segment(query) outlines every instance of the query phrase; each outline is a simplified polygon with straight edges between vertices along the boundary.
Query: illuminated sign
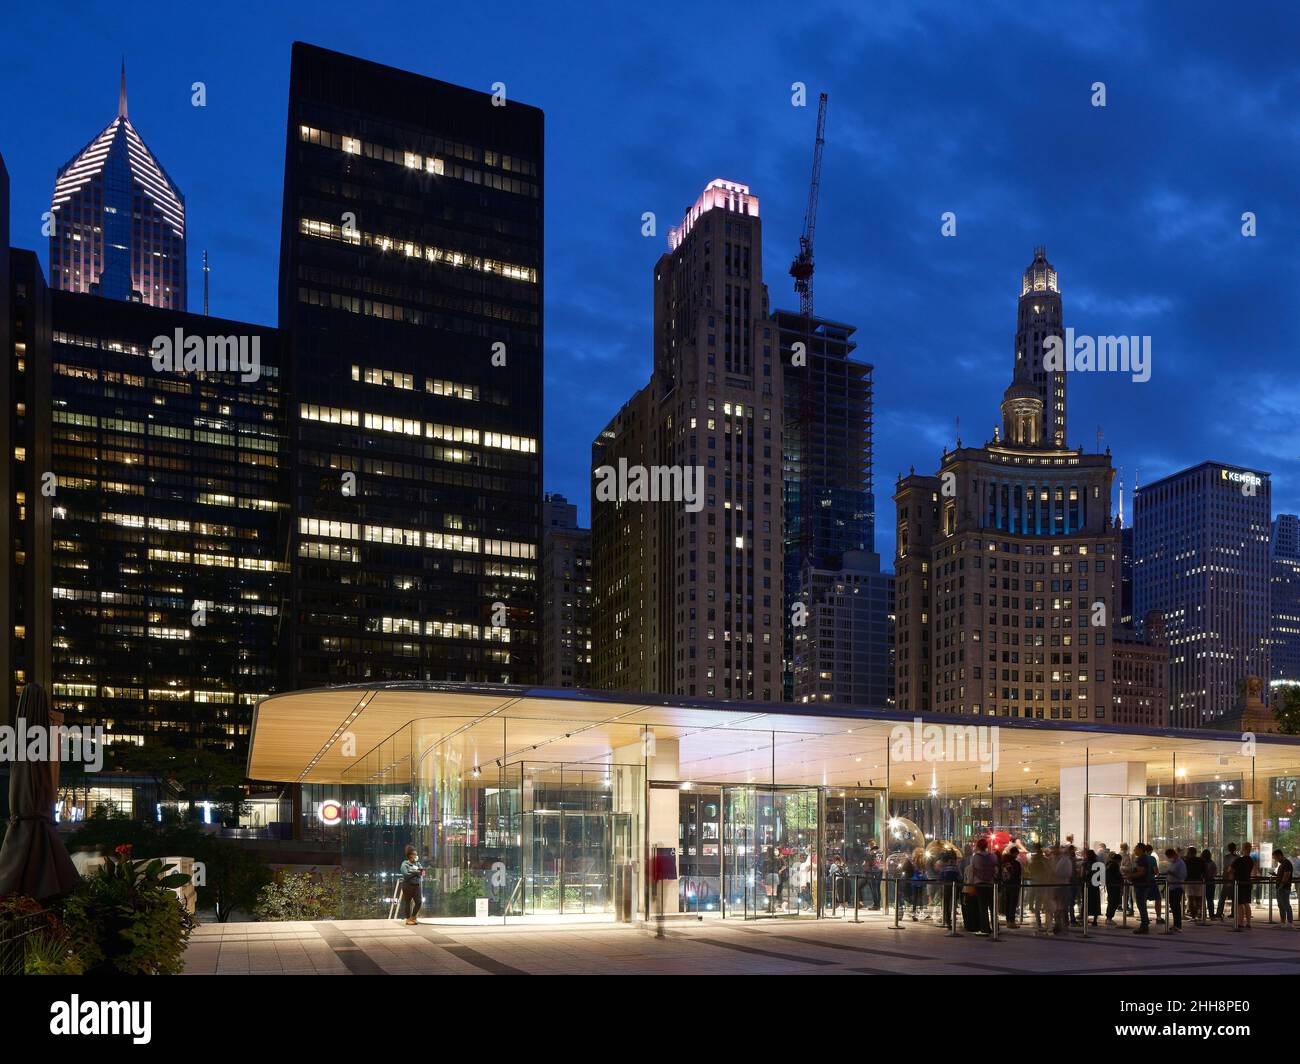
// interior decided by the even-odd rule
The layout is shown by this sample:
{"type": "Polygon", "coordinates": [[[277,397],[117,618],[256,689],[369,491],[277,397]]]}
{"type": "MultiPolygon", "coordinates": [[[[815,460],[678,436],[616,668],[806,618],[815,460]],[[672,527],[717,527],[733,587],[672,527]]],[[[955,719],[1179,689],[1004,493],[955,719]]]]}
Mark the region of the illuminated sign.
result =
{"type": "Polygon", "coordinates": [[[1261,477],[1253,473],[1241,471],[1225,469],[1221,469],[1221,480],[1237,483],[1248,484],[1255,487],[1262,485],[1263,481],[1261,477]]]}
{"type": "Polygon", "coordinates": [[[331,799],[320,802],[317,807],[317,816],[322,823],[331,826],[336,825],[342,820],[342,806],[340,802],[331,799]]]}

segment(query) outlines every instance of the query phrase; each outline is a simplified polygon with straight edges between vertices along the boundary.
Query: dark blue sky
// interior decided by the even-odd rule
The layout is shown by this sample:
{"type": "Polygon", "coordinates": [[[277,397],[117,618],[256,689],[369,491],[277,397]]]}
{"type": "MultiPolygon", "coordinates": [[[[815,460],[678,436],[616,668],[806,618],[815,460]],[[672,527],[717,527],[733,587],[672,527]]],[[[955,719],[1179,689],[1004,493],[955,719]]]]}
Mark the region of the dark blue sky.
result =
{"type": "Polygon", "coordinates": [[[546,485],[587,507],[589,441],[649,373],[650,275],[668,229],[714,176],[747,182],[761,200],[771,305],[795,306],[786,270],[796,247],[807,193],[816,92],[831,94],[817,248],[817,311],[858,326],[859,355],[875,364],[878,548],[892,551],[892,485],[899,470],[933,471],[959,417],[967,444],[989,437],[1011,369],[1019,275],[1041,242],[1060,273],[1066,323],[1081,333],[1152,336],[1153,374],[1146,384],[1113,373],[1070,376],[1070,442],[1093,445],[1099,424],[1130,486],[1211,457],[1273,472],[1275,511],[1300,510],[1297,349],[1300,212],[1300,10],[1288,5],[1196,3],[757,3],[723,7],[662,1],[630,14],[611,4],[315,3],[40,5],[6,11],[0,146],[12,176],[12,242],[48,253],[39,231],[56,170],[115,114],[119,56],[126,54],[131,119],[188,197],[191,309],[201,308],[201,250],[212,253],[214,314],[274,323],[289,44],[297,38],[487,91],[493,82],[546,111],[546,485]],[[811,106],[791,107],[790,84],[806,82],[811,106]],[[642,238],[640,216],[656,211],[661,236],[642,238]],[[191,82],[206,82],[208,107],[190,106],[191,82]],[[1257,212],[1258,237],[1241,236],[1241,212],[1257,212]],[[956,212],[957,237],[941,238],[940,215],[956,212]],[[1093,82],[1107,84],[1106,108],[1090,106],[1093,82]]]}

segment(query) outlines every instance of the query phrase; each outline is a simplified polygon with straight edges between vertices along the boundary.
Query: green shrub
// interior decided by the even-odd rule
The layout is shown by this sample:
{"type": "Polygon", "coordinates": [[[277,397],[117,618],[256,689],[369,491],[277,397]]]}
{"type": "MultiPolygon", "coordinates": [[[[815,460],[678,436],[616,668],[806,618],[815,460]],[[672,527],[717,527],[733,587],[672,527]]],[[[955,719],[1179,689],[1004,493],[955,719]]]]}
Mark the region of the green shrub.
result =
{"type": "Polygon", "coordinates": [[[114,856],[76,889],[65,901],[64,925],[73,950],[84,961],[87,974],[177,974],[183,969],[185,946],[195,922],[171,889],[189,882],[189,875],[167,872],[161,860],[131,861],[131,845],[118,846],[114,856]]]}
{"type": "Polygon", "coordinates": [[[337,870],[330,870],[322,874],[313,869],[302,871],[280,870],[272,881],[261,888],[254,912],[257,919],[263,921],[308,921],[334,919],[340,916],[341,882],[337,870]]]}

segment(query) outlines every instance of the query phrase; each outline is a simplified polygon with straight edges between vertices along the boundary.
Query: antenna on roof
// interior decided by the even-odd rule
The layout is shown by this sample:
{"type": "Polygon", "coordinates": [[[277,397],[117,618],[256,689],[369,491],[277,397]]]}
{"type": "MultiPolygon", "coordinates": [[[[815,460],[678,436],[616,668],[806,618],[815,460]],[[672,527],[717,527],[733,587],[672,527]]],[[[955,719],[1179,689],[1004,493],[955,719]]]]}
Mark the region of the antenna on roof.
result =
{"type": "Polygon", "coordinates": [[[203,253],[203,313],[206,317],[209,312],[209,279],[210,269],[208,255],[206,248],[203,253]]]}
{"type": "Polygon", "coordinates": [[[127,95],[125,75],[125,62],[123,55],[121,63],[118,116],[123,118],[127,117],[128,112],[127,105],[127,95]]]}

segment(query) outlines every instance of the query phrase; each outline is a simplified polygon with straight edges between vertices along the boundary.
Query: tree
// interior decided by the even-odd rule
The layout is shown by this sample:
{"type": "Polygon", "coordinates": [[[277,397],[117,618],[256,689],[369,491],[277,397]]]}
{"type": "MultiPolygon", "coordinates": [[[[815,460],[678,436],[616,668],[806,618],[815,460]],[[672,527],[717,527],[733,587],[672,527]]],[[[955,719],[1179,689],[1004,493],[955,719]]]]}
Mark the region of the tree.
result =
{"type": "Polygon", "coordinates": [[[1279,693],[1273,704],[1273,712],[1281,733],[1291,735],[1300,735],[1300,685],[1287,685],[1279,688],[1279,693]]]}

